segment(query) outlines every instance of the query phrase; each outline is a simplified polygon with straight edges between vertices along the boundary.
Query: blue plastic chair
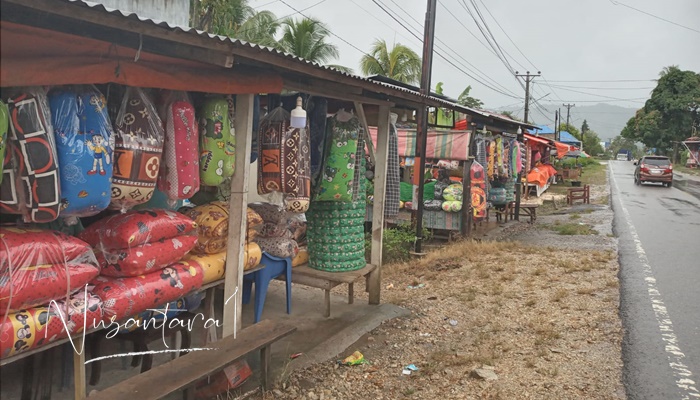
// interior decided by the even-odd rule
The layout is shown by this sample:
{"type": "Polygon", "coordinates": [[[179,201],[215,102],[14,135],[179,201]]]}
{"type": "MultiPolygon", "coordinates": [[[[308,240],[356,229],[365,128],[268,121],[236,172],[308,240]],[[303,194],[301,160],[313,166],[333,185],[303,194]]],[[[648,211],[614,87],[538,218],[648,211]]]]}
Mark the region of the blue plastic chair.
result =
{"type": "Polygon", "coordinates": [[[254,323],[258,323],[260,320],[270,280],[285,274],[286,282],[287,308],[287,314],[291,314],[291,284],[292,262],[291,258],[281,258],[272,256],[263,251],[260,264],[265,266],[263,268],[252,273],[244,275],[243,284],[243,296],[242,300],[243,304],[249,304],[253,284],[255,284],[254,323]]]}

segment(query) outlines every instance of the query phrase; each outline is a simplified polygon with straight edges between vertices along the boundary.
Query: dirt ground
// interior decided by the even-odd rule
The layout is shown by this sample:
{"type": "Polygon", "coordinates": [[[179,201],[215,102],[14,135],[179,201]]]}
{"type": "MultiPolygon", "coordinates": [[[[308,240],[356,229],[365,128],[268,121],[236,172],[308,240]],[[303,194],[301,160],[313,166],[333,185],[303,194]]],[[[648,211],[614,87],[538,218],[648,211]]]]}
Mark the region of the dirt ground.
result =
{"type": "MultiPolygon", "coordinates": [[[[343,366],[334,361],[315,365],[282,378],[275,389],[263,397],[269,399],[345,399],[358,398],[393,399],[623,399],[621,347],[622,329],[618,313],[619,297],[616,240],[612,234],[607,184],[592,185],[593,204],[582,206],[542,206],[543,214],[535,224],[511,222],[485,240],[453,243],[411,263],[384,266],[383,300],[410,309],[410,317],[389,321],[366,335],[337,358],[341,359],[359,350],[368,362],[354,366],[343,366]],[[404,369],[411,364],[418,368],[408,375],[404,369]]],[[[360,284],[356,291],[365,294],[360,284]]]]}

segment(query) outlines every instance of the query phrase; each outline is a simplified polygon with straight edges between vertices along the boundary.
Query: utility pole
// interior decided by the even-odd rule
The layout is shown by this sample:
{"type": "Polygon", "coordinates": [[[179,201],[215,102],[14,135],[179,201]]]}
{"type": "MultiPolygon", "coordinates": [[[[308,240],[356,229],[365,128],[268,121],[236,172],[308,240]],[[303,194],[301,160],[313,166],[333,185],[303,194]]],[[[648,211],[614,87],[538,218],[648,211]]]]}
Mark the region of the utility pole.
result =
{"type": "MultiPolygon", "coordinates": [[[[416,232],[415,253],[422,254],[422,238],[424,201],[424,197],[423,193],[424,189],[427,140],[428,110],[425,99],[419,113],[419,129],[417,133],[418,144],[420,147],[416,164],[419,169],[418,174],[419,177],[417,199],[416,232]]],[[[424,29],[423,51],[420,94],[429,97],[430,93],[432,66],[436,10],[437,0],[428,0],[424,29]]]]}
{"type": "Polygon", "coordinates": [[[570,114],[570,109],[573,107],[575,107],[575,104],[563,104],[567,109],[567,119],[566,126],[567,124],[567,129],[569,128],[570,114]]]}
{"type": "Polygon", "coordinates": [[[558,111],[555,110],[555,119],[554,140],[557,141],[559,140],[558,133],[558,124],[559,116],[558,111]]]}
{"type": "Polygon", "coordinates": [[[523,77],[525,81],[526,85],[525,94],[524,120],[525,124],[529,123],[528,116],[529,118],[530,89],[530,84],[535,77],[538,77],[542,74],[539,70],[536,75],[532,74],[527,70],[525,75],[519,74],[516,70],[516,77],[523,77]]]}

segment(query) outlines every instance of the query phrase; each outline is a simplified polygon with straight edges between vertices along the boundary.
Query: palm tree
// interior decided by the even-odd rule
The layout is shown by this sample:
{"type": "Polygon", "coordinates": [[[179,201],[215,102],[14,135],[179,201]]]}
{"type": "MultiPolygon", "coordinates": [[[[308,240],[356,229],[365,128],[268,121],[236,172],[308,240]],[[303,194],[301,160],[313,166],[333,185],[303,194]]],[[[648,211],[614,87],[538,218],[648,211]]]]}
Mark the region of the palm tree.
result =
{"type": "Polygon", "coordinates": [[[275,38],[281,25],[278,18],[271,12],[266,10],[255,13],[242,24],[239,27],[234,34],[233,37],[263,46],[281,49],[280,43],[275,38]]]}
{"type": "Polygon", "coordinates": [[[219,35],[232,36],[239,27],[247,20],[254,15],[254,10],[248,4],[248,0],[191,0],[191,9],[190,13],[191,25],[196,28],[219,35]]]}
{"type": "Polygon", "coordinates": [[[334,44],[327,42],[330,32],[326,26],[320,21],[310,18],[304,18],[298,21],[288,18],[282,22],[283,28],[283,35],[279,41],[282,49],[286,52],[309,61],[320,64],[324,64],[339,57],[339,53],[338,49],[334,44]]]}
{"type": "Polygon", "coordinates": [[[401,82],[409,84],[416,84],[419,82],[421,73],[421,58],[413,50],[406,46],[396,43],[389,51],[386,41],[377,39],[374,43],[370,53],[363,56],[360,63],[360,67],[363,74],[368,75],[382,75],[401,82]]]}

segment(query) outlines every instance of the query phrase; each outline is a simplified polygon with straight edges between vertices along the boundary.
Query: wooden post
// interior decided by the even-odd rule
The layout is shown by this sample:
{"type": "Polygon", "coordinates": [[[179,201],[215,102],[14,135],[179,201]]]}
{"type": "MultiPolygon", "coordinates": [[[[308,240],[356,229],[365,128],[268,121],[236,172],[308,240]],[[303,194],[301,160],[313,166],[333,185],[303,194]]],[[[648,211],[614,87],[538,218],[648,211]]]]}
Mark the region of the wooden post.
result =
{"type": "Polygon", "coordinates": [[[462,203],[461,226],[461,233],[463,237],[469,238],[471,234],[473,220],[472,209],[471,184],[471,168],[473,161],[473,157],[468,157],[469,159],[464,163],[463,174],[463,198],[462,203]]]}
{"type": "Polygon", "coordinates": [[[362,103],[358,101],[354,102],[354,106],[363,128],[365,131],[365,137],[369,154],[371,164],[376,166],[376,160],[374,146],[369,129],[366,117],[362,103]]]}
{"type": "Polygon", "coordinates": [[[377,134],[377,146],[375,154],[376,159],[374,179],[374,196],[372,230],[371,263],[377,266],[369,275],[369,304],[379,304],[381,295],[381,274],[385,200],[389,135],[390,125],[390,108],[386,106],[379,106],[379,112],[377,134]]]}
{"type": "Polygon", "coordinates": [[[74,383],[74,398],[77,400],[82,400],[86,398],[86,384],[85,349],[83,337],[82,335],[75,339],[74,340],[74,346],[79,351],[75,351],[73,355],[74,383]]]}
{"type": "Polygon", "coordinates": [[[254,94],[238,94],[236,98],[235,122],[236,150],[235,171],[231,183],[231,193],[229,203],[229,229],[227,241],[227,252],[224,291],[223,332],[222,338],[234,334],[241,329],[241,316],[243,281],[244,255],[248,197],[248,178],[250,174],[250,158],[252,138],[253,106],[254,94]]]}

